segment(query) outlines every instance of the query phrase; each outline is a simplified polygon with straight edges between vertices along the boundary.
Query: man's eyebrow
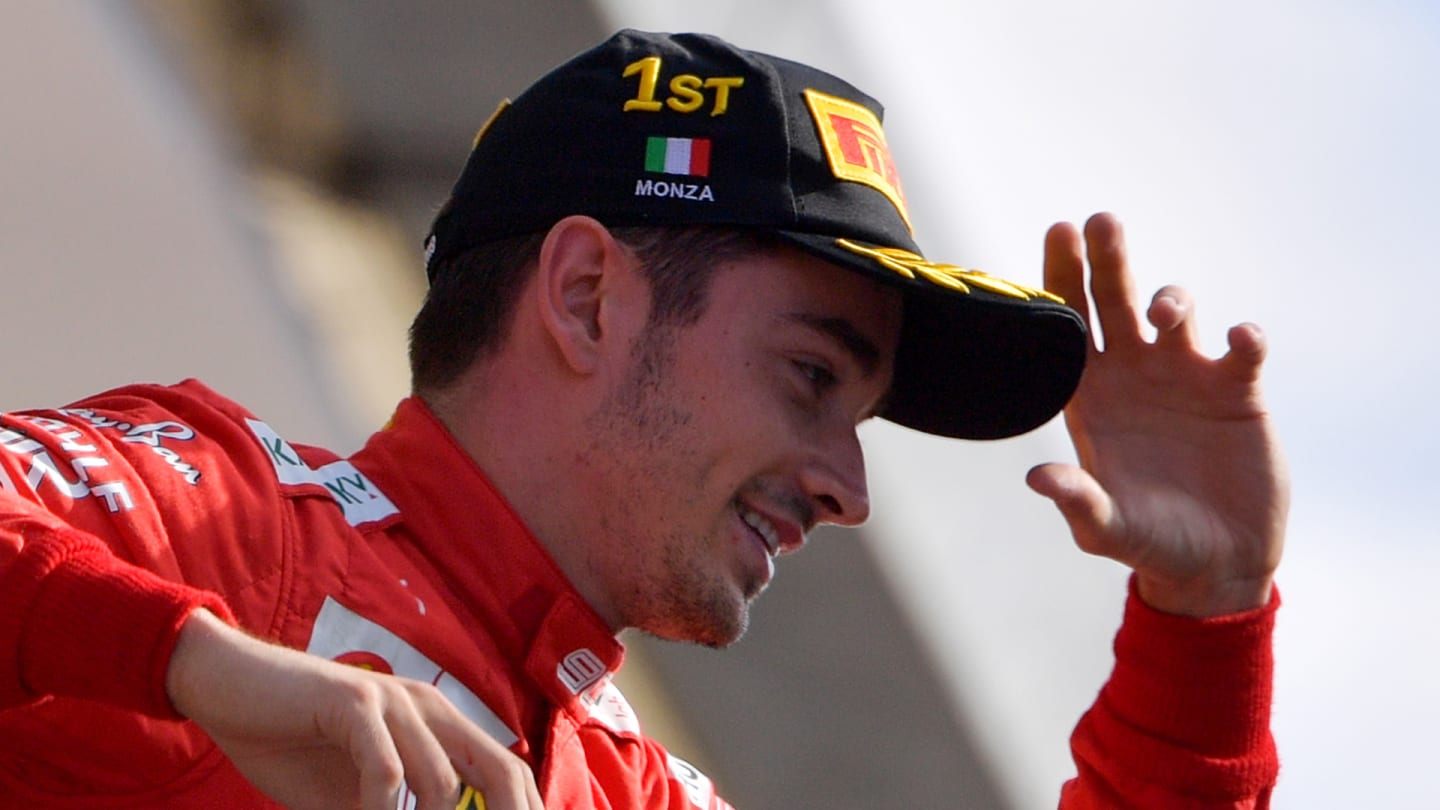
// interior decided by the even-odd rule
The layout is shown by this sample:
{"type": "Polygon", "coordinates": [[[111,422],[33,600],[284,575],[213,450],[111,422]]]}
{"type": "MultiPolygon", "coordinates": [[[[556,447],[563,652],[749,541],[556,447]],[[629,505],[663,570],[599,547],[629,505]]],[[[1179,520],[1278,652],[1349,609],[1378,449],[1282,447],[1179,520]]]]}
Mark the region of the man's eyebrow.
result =
{"type": "Polygon", "coordinates": [[[837,341],[851,354],[863,371],[864,376],[869,377],[876,371],[880,360],[880,351],[875,342],[861,332],[850,320],[840,317],[821,316],[802,312],[787,313],[786,318],[797,322],[828,335],[837,341]]]}

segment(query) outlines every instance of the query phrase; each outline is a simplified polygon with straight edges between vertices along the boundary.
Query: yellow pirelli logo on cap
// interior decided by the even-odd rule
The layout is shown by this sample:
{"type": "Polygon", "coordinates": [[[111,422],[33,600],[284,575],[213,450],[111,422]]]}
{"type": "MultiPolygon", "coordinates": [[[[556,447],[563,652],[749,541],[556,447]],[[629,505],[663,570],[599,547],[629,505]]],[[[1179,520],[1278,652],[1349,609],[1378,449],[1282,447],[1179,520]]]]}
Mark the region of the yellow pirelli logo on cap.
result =
{"type": "Polygon", "coordinates": [[[893,203],[907,226],[913,231],[898,173],[895,168],[880,121],[872,111],[860,104],[807,88],[804,93],[832,171],[837,178],[867,185],[881,192],[893,203]]]}

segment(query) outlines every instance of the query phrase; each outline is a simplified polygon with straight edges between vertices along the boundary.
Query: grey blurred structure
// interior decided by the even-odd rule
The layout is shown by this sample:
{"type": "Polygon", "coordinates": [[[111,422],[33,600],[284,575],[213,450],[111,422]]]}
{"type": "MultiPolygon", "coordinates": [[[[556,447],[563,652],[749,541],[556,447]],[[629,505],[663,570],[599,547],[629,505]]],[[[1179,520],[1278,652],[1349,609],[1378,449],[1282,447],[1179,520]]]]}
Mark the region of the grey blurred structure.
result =
{"type": "MultiPolygon", "coordinates": [[[[0,15],[0,85],[7,123],[0,151],[0,266],[4,267],[0,408],[57,404],[113,384],[197,376],[239,400],[294,440],[352,451],[406,392],[404,329],[423,291],[418,253],[430,214],[443,199],[477,128],[501,98],[515,95],[534,77],[625,23],[646,24],[639,4],[546,0],[528,3],[352,0],[146,1],[130,3],[11,4],[0,15]]],[[[1011,808],[1059,794],[1055,768],[1015,757],[1032,694],[986,691],[1005,674],[973,679],[946,660],[1004,654],[995,644],[956,651],[975,635],[941,636],[952,623],[907,593],[906,580],[876,558],[886,541],[868,532],[821,531],[804,555],[784,561],[775,587],[760,601],[747,639],[723,653],[627,637],[634,659],[624,685],[651,732],[711,774],[740,810],[791,808],[1011,808]],[[1008,747],[994,742],[994,716],[1018,708],[1008,747]]],[[[788,14],[842,5],[812,2],[790,6],[730,3],[726,35],[753,47],[794,54],[842,74],[848,69],[845,33],[824,14],[787,28],[788,14]]],[[[1078,667],[1093,690],[1105,661],[1078,667]]],[[[1016,608],[999,601],[995,622],[1016,608]]]]}

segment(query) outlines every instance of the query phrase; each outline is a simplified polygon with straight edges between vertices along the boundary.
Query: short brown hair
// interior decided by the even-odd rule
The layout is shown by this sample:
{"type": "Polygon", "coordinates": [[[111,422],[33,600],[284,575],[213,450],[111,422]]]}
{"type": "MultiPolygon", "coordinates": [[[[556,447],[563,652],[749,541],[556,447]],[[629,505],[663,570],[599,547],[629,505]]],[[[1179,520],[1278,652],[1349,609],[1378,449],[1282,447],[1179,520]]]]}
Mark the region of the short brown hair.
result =
{"type": "MultiPolygon", "coordinates": [[[[413,390],[418,393],[447,387],[476,360],[501,345],[507,337],[517,297],[532,273],[546,234],[534,233],[488,242],[438,264],[425,300],[410,329],[410,358],[413,390]]],[[[777,238],[763,230],[727,227],[701,226],[693,227],[627,227],[611,229],[613,236],[636,252],[651,289],[651,305],[646,328],[690,325],[703,314],[713,271],[723,263],[775,249],[780,244],[777,238]]]]}

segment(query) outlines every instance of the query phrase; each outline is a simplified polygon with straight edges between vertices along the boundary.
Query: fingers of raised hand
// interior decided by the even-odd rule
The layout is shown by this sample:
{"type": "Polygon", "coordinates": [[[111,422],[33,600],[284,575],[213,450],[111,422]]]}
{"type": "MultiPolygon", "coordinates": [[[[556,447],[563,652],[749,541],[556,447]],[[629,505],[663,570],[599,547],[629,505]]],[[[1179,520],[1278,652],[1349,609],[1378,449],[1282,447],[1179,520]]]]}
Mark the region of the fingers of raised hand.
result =
{"type": "Polygon", "coordinates": [[[1096,313],[1100,321],[1100,329],[1107,349],[1136,345],[1142,341],[1136,303],[1135,283],[1130,271],[1122,226],[1112,214],[1098,213],[1087,220],[1085,227],[1086,252],[1091,272],[1090,288],[1096,313]]]}
{"type": "Polygon", "coordinates": [[[1084,263],[1082,238],[1075,226],[1067,222],[1061,222],[1052,226],[1046,233],[1044,248],[1044,272],[1043,281],[1045,288],[1064,299],[1066,303],[1077,311],[1088,327],[1090,319],[1088,300],[1084,284],[1084,263]]]}
{"type": "MultiPolygon", "coordinates": [[[[1122,226],[1111,213],[1098,213],[1086,220],[1083,235],[1070,223],[1057,223],[1050,228],[1045,239],[1045,286],[1073,306],[1108,350],[1138,347],[1145,343],[1138,310],[1135,280],[1130,268],[1122,226]],[[1097,330],[1092,322],[1091,307],[1099,322],[1097,330]],[[1088,286],[1084,277],[1088,262],[1090,275],[1088,286]]],[[[1154,293],[1145,316],[1156,331],[1155,344],[1166,348],[1195,351],[1199,346],[1199,331],[1194,297],[1187,291],[1171,284],[1154,293]]],[[[1238,376],[1253,375],[1264,356],[1264,337],[1252,323],[1231,330],[1231,364],[1238,376]]]]}
{"type": "Polygon", "coordinates": [[[1066,464],[1050,463],[1032,468],[1027,475],[1027,484],[1037,493],[1049,498],[1054,502],[1069,526],[1078,546],[1088,553],[1118,558],[1121,551],[1112,538],[1118,536],[1118,516],[1111,498],[1094,478],[1081,468],[1066,464]]]}
{"type": "Polygon", "coordinates": [[[1080,314],[1093,335],[1102,336],[1107,349],[1136,344],[1141,340],[1139,317],[1136,311],[1134,280],[1130,273],[1122,228],[1114,215],[1103,213],[1092,216],[1086,223],[1083,236],[1071,223],[1056,223],[1046,234],[1045,247],[1044,284],[1047,289],[1060,296],[1080,314]],[[1092,303],[1100,324],[1097,331],[1091,317],[1092,303]],[[1087,260],[1090,268],[1090,279],[1087,287],[1085,276],[1087,260]]]}
{"type": "Polygon", "coordinates": [[[1258,325],[1251,323],[1243,323],[1230,328],[1227,334],[1229,349],[1219,362],[1220,367],[1240,382],[1253,382],[1259,379],[1261,369],[1268,352],[1268,344],[1263,331],[1258,325]]]}
{"type": "Polygon", "coordinates": [[[1177,350],[1193,350],[1198,347],[1199,335],[1195,312],[1195,300],[1187,290],[1171,285],[1156,292],[1147,311],[1147,318],[1156,330],[1156,345],[1177,350]]]}

